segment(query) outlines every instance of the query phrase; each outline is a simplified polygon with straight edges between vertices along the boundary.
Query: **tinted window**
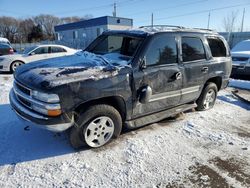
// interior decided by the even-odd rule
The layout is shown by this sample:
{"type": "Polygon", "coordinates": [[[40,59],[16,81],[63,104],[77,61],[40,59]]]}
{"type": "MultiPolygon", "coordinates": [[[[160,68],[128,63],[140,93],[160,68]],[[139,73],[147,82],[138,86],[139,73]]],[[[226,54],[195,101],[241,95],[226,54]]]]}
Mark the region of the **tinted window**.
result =
{"type": "Polygon", "coordinates": [[[184,62],[197,60],[204,59],[205,59],[205,52],[202,41],[198,38],[187,37],[183,37],[182,40],[182,54],[183,60],[184,62]]]}
{"type": "Polygon", "coordinates": [[[211,50],[212,56],[215,57],[226,57],[227,53],[226,55],[226,48],[223,42],[224,41],[219,40],[221,39],[215,38],[208,38],[208,43],[211,50]]]}
{"type": "Polygon", "coordinates": [[[57,53],[66,52],[66,50],[60,47],[51,47],[51,53],[57,53]]]}
{"type": "Polygon", "coordinates": [[[153,65],[157,64],[158,65],[163,64],[167,64],[176,63],[177,61],[177,48],[175,38],[174,36],[162,35],[160,35],[153,39],[153,40],[150,44],[146,54],[146,61],[147,65],[153,65]]]}
{"type": "Polygon", "coordinates": [[[48,47],[41,47],[37,49],[33,52],[36,54],[43,54],[48,53],[48,47]]]}

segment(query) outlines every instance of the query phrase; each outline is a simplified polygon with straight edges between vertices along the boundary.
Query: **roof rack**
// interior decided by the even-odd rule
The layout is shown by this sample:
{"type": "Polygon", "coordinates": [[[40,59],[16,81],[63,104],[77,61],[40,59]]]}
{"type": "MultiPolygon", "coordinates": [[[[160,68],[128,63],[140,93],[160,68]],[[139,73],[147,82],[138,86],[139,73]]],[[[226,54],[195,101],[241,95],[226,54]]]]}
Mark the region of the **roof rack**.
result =
{"type": "Polygon", "coordinates": [[[192,28],[194,29],[201,30],[205,31],[216,32],[215,30],[202,28],[192,28]]]}
{"type": "Polygon", "coordinates": [[[161,28],[172,28],[181,29],[185,29],[185,27],[172,25],[148,25],[146,26],[141,26],[138,28],[156,28],[154,27],[161,28]]]}

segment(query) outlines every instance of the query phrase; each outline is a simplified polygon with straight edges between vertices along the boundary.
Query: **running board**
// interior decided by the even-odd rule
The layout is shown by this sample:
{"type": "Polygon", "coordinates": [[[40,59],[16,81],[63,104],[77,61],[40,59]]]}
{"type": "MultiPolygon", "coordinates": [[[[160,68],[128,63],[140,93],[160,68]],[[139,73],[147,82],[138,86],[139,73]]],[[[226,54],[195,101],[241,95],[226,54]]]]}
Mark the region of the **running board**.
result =
{"type": "Polygon", "coordinates": [[[191,109],[197,107],[197,104],[195,103],[191,104],[186,104],[179,106],[166,110],[160,112],[145,116],[138,118],[133,120],[125,121],[125,125],[128,129],[132,129],[140,127],[157,122],[167,118],[171,116],[191,109]]]}

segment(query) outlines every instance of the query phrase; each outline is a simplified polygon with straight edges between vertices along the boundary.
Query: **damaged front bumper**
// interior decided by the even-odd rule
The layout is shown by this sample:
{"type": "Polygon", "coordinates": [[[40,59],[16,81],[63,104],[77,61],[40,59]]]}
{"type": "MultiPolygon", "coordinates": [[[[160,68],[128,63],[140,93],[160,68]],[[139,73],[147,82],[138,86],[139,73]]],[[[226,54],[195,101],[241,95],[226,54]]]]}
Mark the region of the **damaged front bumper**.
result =
{"type": "Polygon", "coordinates": [[[11,105],[13,110],[15,111],[19,118],[25,121],[29,122],[30,125],[38,126],[40,128],[46,129],[55,132],[61,132],[65,130],[66,130],[72,126],[73,126],[74,122],[73,118],[69,118],[67,114],[63,114],[57,117],[50,117],[42,115],[27,108],[20,103],[17,98],[13,90],[14,89],[12,89],[9,95],[11,105]]]}

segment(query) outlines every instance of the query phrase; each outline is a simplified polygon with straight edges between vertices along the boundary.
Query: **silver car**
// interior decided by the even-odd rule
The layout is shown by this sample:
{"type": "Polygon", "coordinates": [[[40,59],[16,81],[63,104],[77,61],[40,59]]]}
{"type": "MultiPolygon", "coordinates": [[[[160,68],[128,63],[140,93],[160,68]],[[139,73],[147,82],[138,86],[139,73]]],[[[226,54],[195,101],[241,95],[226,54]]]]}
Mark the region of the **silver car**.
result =
{"type": "Polygon", "coordinates": [[[238,76],[248,76],[250,79],[250,40],[246,40],[239,43],[231,50],[233,65],[231,76],[233,77],[238,76]]]}

